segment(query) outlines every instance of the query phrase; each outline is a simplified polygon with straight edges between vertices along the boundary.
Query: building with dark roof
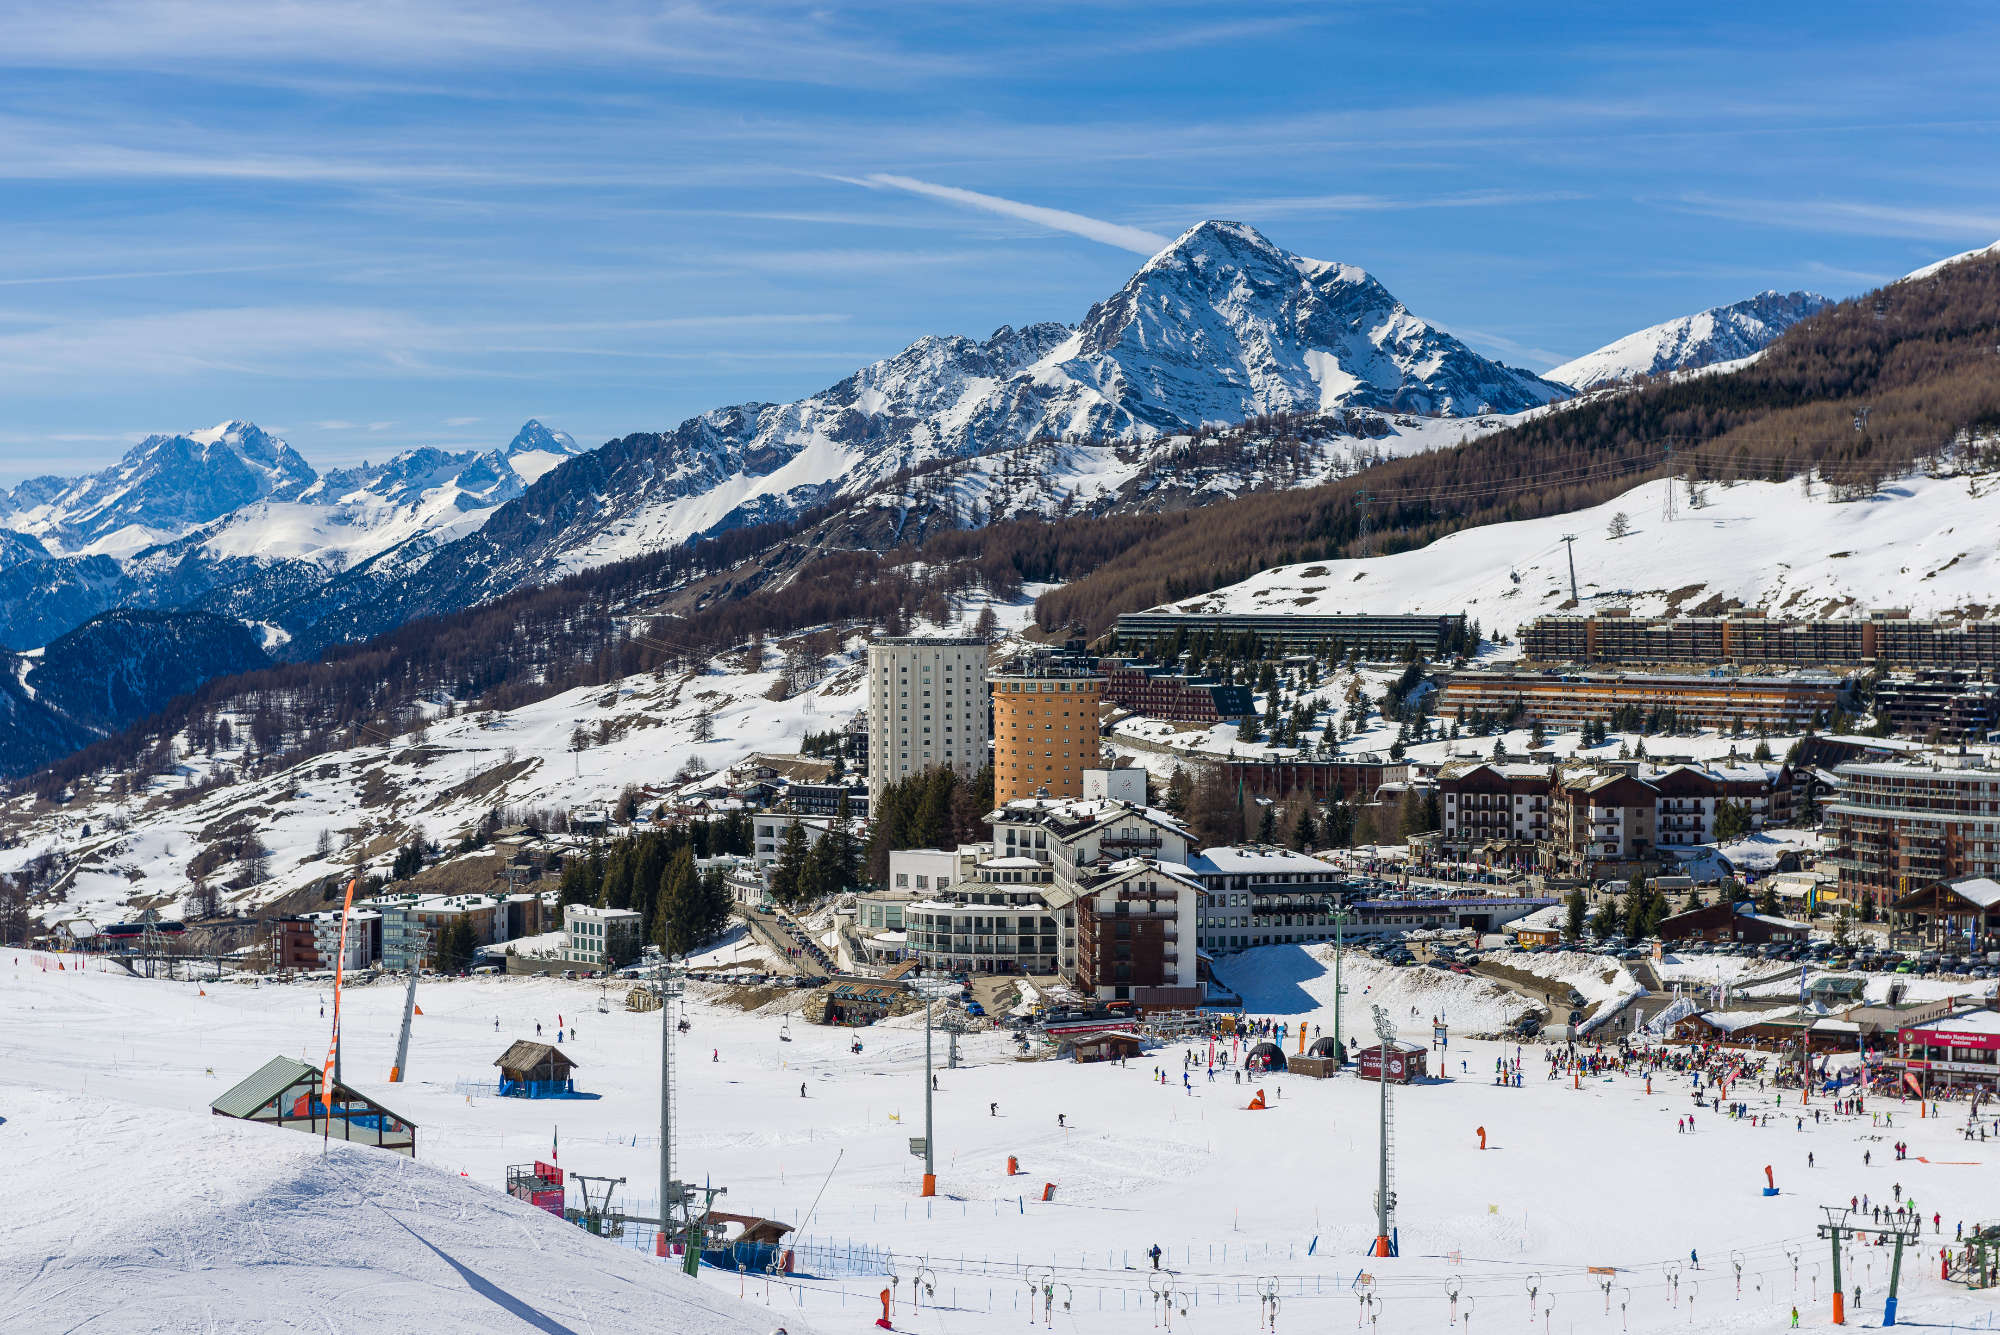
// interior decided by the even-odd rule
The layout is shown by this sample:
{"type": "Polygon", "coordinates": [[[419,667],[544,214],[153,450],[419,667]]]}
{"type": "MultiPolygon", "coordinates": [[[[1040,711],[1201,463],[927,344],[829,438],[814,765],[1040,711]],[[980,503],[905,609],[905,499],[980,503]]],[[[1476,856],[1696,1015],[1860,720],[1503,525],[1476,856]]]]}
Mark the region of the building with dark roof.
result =
{"type": "Polygon", "coordinates": [[[1256,712],[1249,685],[1225,683],[1209,676],[1193,674],[1181,668],[1162,665],[1128,657],[1106,657],[1098,665],[1106,680],[1105,698],[1108,703],[1150,718],[1172,721],[1217,722],[1237,720],[1256,712]]]}

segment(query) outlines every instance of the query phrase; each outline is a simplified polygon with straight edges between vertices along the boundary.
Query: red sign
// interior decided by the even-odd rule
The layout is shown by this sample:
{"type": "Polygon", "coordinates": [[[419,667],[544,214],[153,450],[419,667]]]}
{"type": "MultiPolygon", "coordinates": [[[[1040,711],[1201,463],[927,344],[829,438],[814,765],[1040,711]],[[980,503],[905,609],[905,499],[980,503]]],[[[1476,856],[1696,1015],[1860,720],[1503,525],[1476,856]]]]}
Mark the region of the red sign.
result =
{"type": "Polygon", "coordinates": [[[1948,1030],[1935,1027],[1899,1030],[1899,1039],[1908,1043],[1928,1046],[2000,1051],[2000,1035],[1948,1030]]]}

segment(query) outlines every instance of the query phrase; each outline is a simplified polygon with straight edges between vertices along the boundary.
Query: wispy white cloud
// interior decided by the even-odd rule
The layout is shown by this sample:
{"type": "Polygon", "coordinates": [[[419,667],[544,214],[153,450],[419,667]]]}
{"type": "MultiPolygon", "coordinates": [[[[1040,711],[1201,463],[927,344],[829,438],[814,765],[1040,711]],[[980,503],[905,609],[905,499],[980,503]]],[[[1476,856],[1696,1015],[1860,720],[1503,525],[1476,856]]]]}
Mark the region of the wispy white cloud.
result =
{"type": "Polygon", "coordinates": [[[1149,256],[1168,245],[1170,238],[1153,232],[1075,213],[893,174],[874,173],[862,178],[836,178],[867,187],[896,189],[977,210],[1008,217],[1149,256]]]}
{"type": "Polygon", "coordinates": [[[0,287],[56,285],[69,283],[120,282],[272,272],[300,267],[293,264],[261,264],[213,266],[173,269],[54,274],[0,277],[0,287]]]}
{"type": "MultiPolygon", "coordinates": [[[[523,344],[571,335],[560,350],[577,356],[632,356],[634,337],[653,336],[670,341],[660,352],[693,361],[739,355],[714,337],[724,332],[845,325],[845,314],[781,313],[568,321],[551,320],[435,321],[391,308],[272,305],[193,309],[80,319],[24,318],[13,322],[0,310],[0,342],[0,383],[42,388],[59,381],[98,380],[115,373],[142,379],[214,374],[311,379],[500,374],[465,362],[522,351],[523,344]]],[[[326,430],[383,430],[395,423],[330,418],[314,424],[326,430]]],[[[765,339],[757,349],[780,355],[765,339]]]]}
{"type": "Polygon", "coordinates": [[[1561,364],[1569,358],[1558,352],[1527,344],[1494,331],[1456,327],[1450,331],[1465,342],[1493,355],[1546,370],[1561,364]]]}
{"type": "Polygon", "coordinates": [[[1252,221],[1301,216],[1329,216],[1434,209],[1495,208],[1575,201],[1589,197],[1577,190],[1506,190],[1494,189],[1414,196],[1356,193],[1241,198],[1167,205],[1148,210],[1149,216],[1179,218],[1196,217],[1224,217],[1252,221]]]}
{"type": "Polygon", "coordinates": [[[1882,237],[1930,240],[1975,241],[2000,236],[2000,206],[1919,207],[1844,200],[1728,198],[1704,194],[1685,194],[1672,203],[1690,213],[1789,228],[1882,237]]]}
{"type": "Polygon", "coordinates": [[[311,3],[264,3],[257,0],[186,0],[168,7],[141,0],[71,0],[58,6],[17,0],[0,7],[7,42],[0,49],[0,66],[168,70],[199,68],[206,79],[245,76],[261,82],[278,82],[286,70],[308,79],[329,68],[375,70],[581,66],[627,67],[764,83],[869,86],[963,71],[966,61],[949,54],[904,48],[893,41],[893,27],[845,18],[840,9],[740,2],[723,5],[612,0],[586,6],[554,6],[520,0],[315,0],[311,3]]]}

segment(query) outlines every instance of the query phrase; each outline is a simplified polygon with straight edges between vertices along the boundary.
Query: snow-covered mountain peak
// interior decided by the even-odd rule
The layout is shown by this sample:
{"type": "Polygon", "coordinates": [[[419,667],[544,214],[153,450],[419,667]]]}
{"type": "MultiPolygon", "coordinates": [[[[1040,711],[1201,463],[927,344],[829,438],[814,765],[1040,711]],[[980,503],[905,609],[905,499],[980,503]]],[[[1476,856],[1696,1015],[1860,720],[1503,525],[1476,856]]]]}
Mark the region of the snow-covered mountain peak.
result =
{"type": "Polygon", "coordinates": [[[528,419],[504,449],[498,452],[498,461],[518,478],[523,486],[530,485],[566,459],[582,452],[573,438],[564,432],[550,428],[537,419],[528,419]]]}
{"type": "Polygon", "coordinates": [[[519,430],[502,452],[507,455],[531,451],[544,451],[565,455],[580,452],[576,442],[568,433],[550,428],[537,419],[529,419],[519,430]]]}
{"type": "Polygon", "coordinates": [[[1480,357],[1451,335],[1413,315],[1365,269],[1293,255],[1242,222],[1208,221],[1191,228],[1142,266],[1120,291],[1092,308],[1080,328],[1069,371],[1117,402],[1140,426],[1168,432],[1195,423],[1234,422],[1262,412],[1326,412],[1355,407],[1455,416],[1518,411],[1566,396],[1562,387],[1480,357]]]}
{"type": "Polygon", "coordinates": [[[284,441],[247,422],[231,420],[211,429],[184,434],[153,434],[142,439],[115,464],[96,473],[73,479],[36,479],[0,497],[0,509],[10,527],[37,536],[52,552],[124,554],[167,540],[254,502],[294,499],[318,479],[314,469],[284,441]]]}
{"type": "Polygon", "coordinates": [[[1347,282],[1364,283],[1373,281],[1366,272],[1353,266],[1295,255],[1272,242],[1253,226],[1239,221],[1211,219],[1193,225],[1143,265],[1133,281],[1153,270],[1163,272],[1217,270],[1266,275],[1279,282],[1284,269],[1315,281],[1329,275],[1347,282]]]}
{"type": "Polygon", "coordinates": [[[1692,370],[1756,354],[1794,325],[1833,304],[1829,298],[1809,291],[1780,292],[1768,289],[1748,299],[1646,327],[1548,372],[1546,377],[1582,391],[1641,377],[1692,370]]]}

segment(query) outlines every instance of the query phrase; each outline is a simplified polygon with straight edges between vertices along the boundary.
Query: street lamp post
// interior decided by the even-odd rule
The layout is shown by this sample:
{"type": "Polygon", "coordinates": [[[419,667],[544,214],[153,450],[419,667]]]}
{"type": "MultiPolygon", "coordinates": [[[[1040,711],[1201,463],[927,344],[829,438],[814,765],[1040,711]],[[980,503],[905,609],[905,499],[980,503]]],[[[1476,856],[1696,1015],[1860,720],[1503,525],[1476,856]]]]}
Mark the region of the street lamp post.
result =
{"type": "Polygon", "coordinates": [[[925,1000],[924,1108],[925,1112],[924,1157],[925,1168],[921,1196],[932,1198],[936,1193],[934,1119],[933,1102],[934,1086],[933,1063],[933,1012],[940,990],[936,981],[925,979],[914,984],[925,1000]]]}
{"type": "Polygon", "coordinates": [[[1375,1027],[1381,1044],[1378,1059],[1379,1107],[1379,1145],[1377,1206],[1378,1232],[1373,1254],[1382,1258],[1395,1254],[1391,1221],[1393,1198],[1390,1188],[1390,1159],[1391,1143],[1389,1085],[1390,1051],[1395,1035],[1393,1024],[1385,1008],[1379,1004],[1373,1007],[1375,1027]]]}
{"type": "Polygon", "coordinates": [[[1333,904],[1331,914],[1336,930],[1334,1029],[1335,1056],[1337,1064],[1345,1066],[1345,1052],[1342,1034],[1342,1007],[1344,992],[1342,980],[1342,964],[1344,953],[1344,925],[1348,916],[1344,902],[1336,900],[1333,904]]]}
{"type": "Polygon", "coordinates": [[[928,1197],[935,1196],[934,1129],[933,1103],[934,1085],[932,1046],[932,1015],[936,998],[927,995],[925,1009],[925,1085],[924,1089],[925,1111],[925,1166],[922,1195],[928,1197]]]}

